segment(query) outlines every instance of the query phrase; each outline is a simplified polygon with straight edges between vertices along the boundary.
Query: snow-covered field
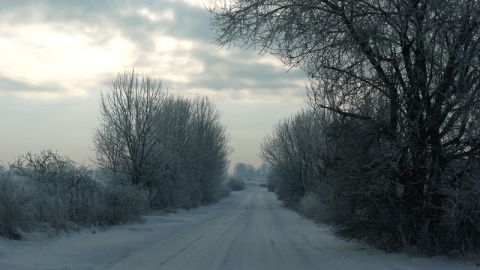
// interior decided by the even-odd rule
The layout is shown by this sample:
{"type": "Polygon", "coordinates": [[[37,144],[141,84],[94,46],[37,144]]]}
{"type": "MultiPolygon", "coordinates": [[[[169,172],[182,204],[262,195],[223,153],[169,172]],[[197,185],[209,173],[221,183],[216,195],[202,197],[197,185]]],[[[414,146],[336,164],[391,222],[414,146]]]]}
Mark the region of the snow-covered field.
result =
{"type": "Polygon", "coordinates": [[[237,192],[213,205],[163,216],[147,216],[144,224],[118,226],[106,231],[86,231],[52,239],[37,240],[26,242],[0,240],[0,269],[245,269],[326,269],[405,270],[426,269],[447,270],[480,269],[471,264],[451,261],[445,258],[432,258],[412,257],[400,254],[387,254],[381,251],[362,248],[356,244],[339,241],[330,235],[326,227],[317,225],[294,212],[282,207],[273,194],[254,184],[249,184],[247,190],[237,192]]]}

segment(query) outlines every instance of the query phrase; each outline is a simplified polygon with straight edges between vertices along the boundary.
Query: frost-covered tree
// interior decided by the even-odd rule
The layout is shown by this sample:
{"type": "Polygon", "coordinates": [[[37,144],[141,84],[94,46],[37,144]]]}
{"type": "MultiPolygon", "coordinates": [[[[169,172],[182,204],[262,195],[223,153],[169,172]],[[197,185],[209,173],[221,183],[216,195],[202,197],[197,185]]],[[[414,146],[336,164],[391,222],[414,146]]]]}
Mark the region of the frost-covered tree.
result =
{"type": "Polygon", "coordinates": [[[195,158],[194,165],[195,170],[193,170],[197,178],[202,196],[200,201],[204,203],[214,200],[216,190],[226,177],[229,164],[230,164],[229,156],[232,150],[229,145],[229,136],[224,125],[220,121],[221,115],[213,102],[207,98],[198,98],[193,101],[193,115],[192,119],[193,125],[193,134],[194,136],[191,142],[195,144],[190,148],[195,151],[190,155],[195,158]]]}
{"type": "Polygon", "coordinates": [[[94,141],[98,166],[112,172],[115,180],[126,178],[132,185],[147,187],[151,192],[151,206],[158,208],[169,208],[190,207],[216,200],[221,183],[226,177],[230,151],[226,129],[220,122],[220,115],[213,102],[206,98],[186,98],[178,96],[167,95],[162,89],[161,81],[129,72],[117,76],[110,90],[102,93],[100,104],[101,126],[94,131],[94,141]]]}
{"type": "Polygon", "coordinates": [[[188,99],[178,97],[168,96],[162,103],[161,107],[156,114],[156,128],[158,136],[152,154],[148,159],[149,167],[155,168],[146,178],[145,184],[150,188],[155,190],[155,196],[153,204],[157,207],[167,207],[177,208],[188,199],[194,187],[193,180],[189,175],[188,170],[188,159],[190,155],[190,150],[189,146],[192,132],[190,126],[191,110],[191,104],[188,99]]]}
{"type": "Polygon", "coordinates": [[[284,200],[287,205],[293,205],[299,202],[299,200],[309,192],[314,192],[319,185],[323,173],[321,161],[322,155],[325,151],[325,141],[321,135],[322,131],[317,118],[312,111],[303,111],[293,116],[282,121],[275,126],[271,135],[266,136],[262,142],[260,155],[264,161],[268,162],[272,168],[269,178],[275,178],[276,191],[280,199],[284,200]]]}
{"type": "Polygon", "coordinates": [[[109,90],[102,92],[100,103],[100,127],[95,129],[93,137],[96,153],[96,161],[99,166],[110,169],[115,173],[120,173],[127,176],[132,185],[141,185],[143,175],[147,172],[146,161],[152,153],[158,138],[156,120],[156,115],[166,95],[162,89],[161,81],[145,75],[140,75],[132,71],[117,75],[109,90]]]}
{"type": "Polygon", "coordinates": [[[156,123],[159,136],[149,161],[155,169],[152,174],[146,177],[146,185],[156,190],[155,203],[157,207],[169,207],[173,208],[184,207],[189,207],[215,200],[218,189],[225,178],[229,160],[230,149],[228,145],[228,136],[225,128],[220,122],[220,115],[215,107],[214,103],[205,98],[199,98],[191,99],[182,97],[170,96],[165,99],[156,117],[156,123]]]}

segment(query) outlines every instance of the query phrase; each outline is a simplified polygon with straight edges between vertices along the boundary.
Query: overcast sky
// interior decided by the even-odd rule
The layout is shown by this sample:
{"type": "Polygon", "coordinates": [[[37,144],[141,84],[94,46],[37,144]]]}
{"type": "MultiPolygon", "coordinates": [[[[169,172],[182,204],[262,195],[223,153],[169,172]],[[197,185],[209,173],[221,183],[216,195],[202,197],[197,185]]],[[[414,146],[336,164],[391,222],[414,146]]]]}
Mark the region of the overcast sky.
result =
{"type": "Polygon", "coordinates": [[[296,69],[288,70],[280,61],[271,56],[260,57],[254,49],[245,50],[240,48],[221,49],[212,44],[215,34],[210,25],[210,15],[203,5],[212,5],[211,1],[193,0],[188,1],[146,0],[141,1],[127,0],[84,0],[80,1],[54,0],[0,0],[0,159],[5,166],[16,157],[29,151],[38,152],[43,149],[58,150],[59,154],[68,156],[77,162],[90,166],[93,155],[92,131],[98,124],[98,101],[100,91],[107,89],[118,72],[134,70],[162,80],[169,92],[190,96],[207,96],[214,100],[222,114],[222,122],[227,126],[233,153],[231,157],[232,165],[242,162],[258,166],[261,162],[258,153],[261,140],[272,128],[275,123],[297,111],[303,106],[307,79],[303,72],[296,69]]]}

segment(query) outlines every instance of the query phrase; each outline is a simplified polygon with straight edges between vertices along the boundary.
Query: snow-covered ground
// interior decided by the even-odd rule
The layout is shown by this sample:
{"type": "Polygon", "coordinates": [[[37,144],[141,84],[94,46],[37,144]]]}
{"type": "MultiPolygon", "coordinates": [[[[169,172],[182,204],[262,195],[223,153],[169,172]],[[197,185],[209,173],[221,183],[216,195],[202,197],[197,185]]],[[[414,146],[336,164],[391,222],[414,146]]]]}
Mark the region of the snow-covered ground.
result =
{"type": "Polygon", "coordinates": [[[374,270],[383,269],[405,270],[426,269],[449,270],[480,269],[471,264],[451,261],[445,258],[434,258],[412,257],[400,254],[387,254],[381,251],[362,248],[358,245],[337,240],[328,231],[326,227],[317,225],[292,211],[281,207],[280,202],[275,199],[275,195],[256,185],[250,183],[247,190],[237,192],[213,205],[163,216],[147,216],[144,224],[118,226],[106,231],[86,231],[57,238],[24,242],[0,240],[0,269],[245,269],[312,269],[341,270],[356,269],[374,270]]]}

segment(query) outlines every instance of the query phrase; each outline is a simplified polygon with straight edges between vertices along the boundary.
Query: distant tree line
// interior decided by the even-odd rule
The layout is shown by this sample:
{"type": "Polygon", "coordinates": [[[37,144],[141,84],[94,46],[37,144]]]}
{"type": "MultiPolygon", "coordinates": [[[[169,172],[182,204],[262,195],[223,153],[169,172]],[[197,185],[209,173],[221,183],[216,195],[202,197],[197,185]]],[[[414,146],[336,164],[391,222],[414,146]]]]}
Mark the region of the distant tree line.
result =
{"type": "Polygon", "coordinates": [[[230,175],[226,183],[228,188],[234,191],[243,190],[246,186],[245,181],[256,179],[266,179],[269,171],[270,167],[267,163],[262,163],[257,169],[252,165],[247,163],[239,162],[234,166],[232,175],[230,175]]]}
{"type": "Polygon", "coordinates": [[[263,163],[256,169],[253,165],[241,162],[238,162],[234,167],[233,172],[233,176],[237,178],[246,179],[266,179],[269,169],[269,167],[267,163],[263,163]]]}
{"type": "Polygon", "coordinates": [[[288,205],[309,208],[308,213],[332,225],[333,231],[344,239],[361,241],[390,251],[407,247],[434,254],[454,254],[479,253],[480,246],[480,123],[480,2],[469,0],[450,1],[446,0],[339,1],[287,0],[236,0],[219,3],[211,10],[213,27],[217,30],[217,45],[224,46],[235,44],[260,47],[262,53],[272,53],[288,66],[300,66],[312,81],[309,90],[309,109],[279,123],[264,141],[261,153],[265,161],[272,165],[270,180],[279,196],[288,205]]]}

